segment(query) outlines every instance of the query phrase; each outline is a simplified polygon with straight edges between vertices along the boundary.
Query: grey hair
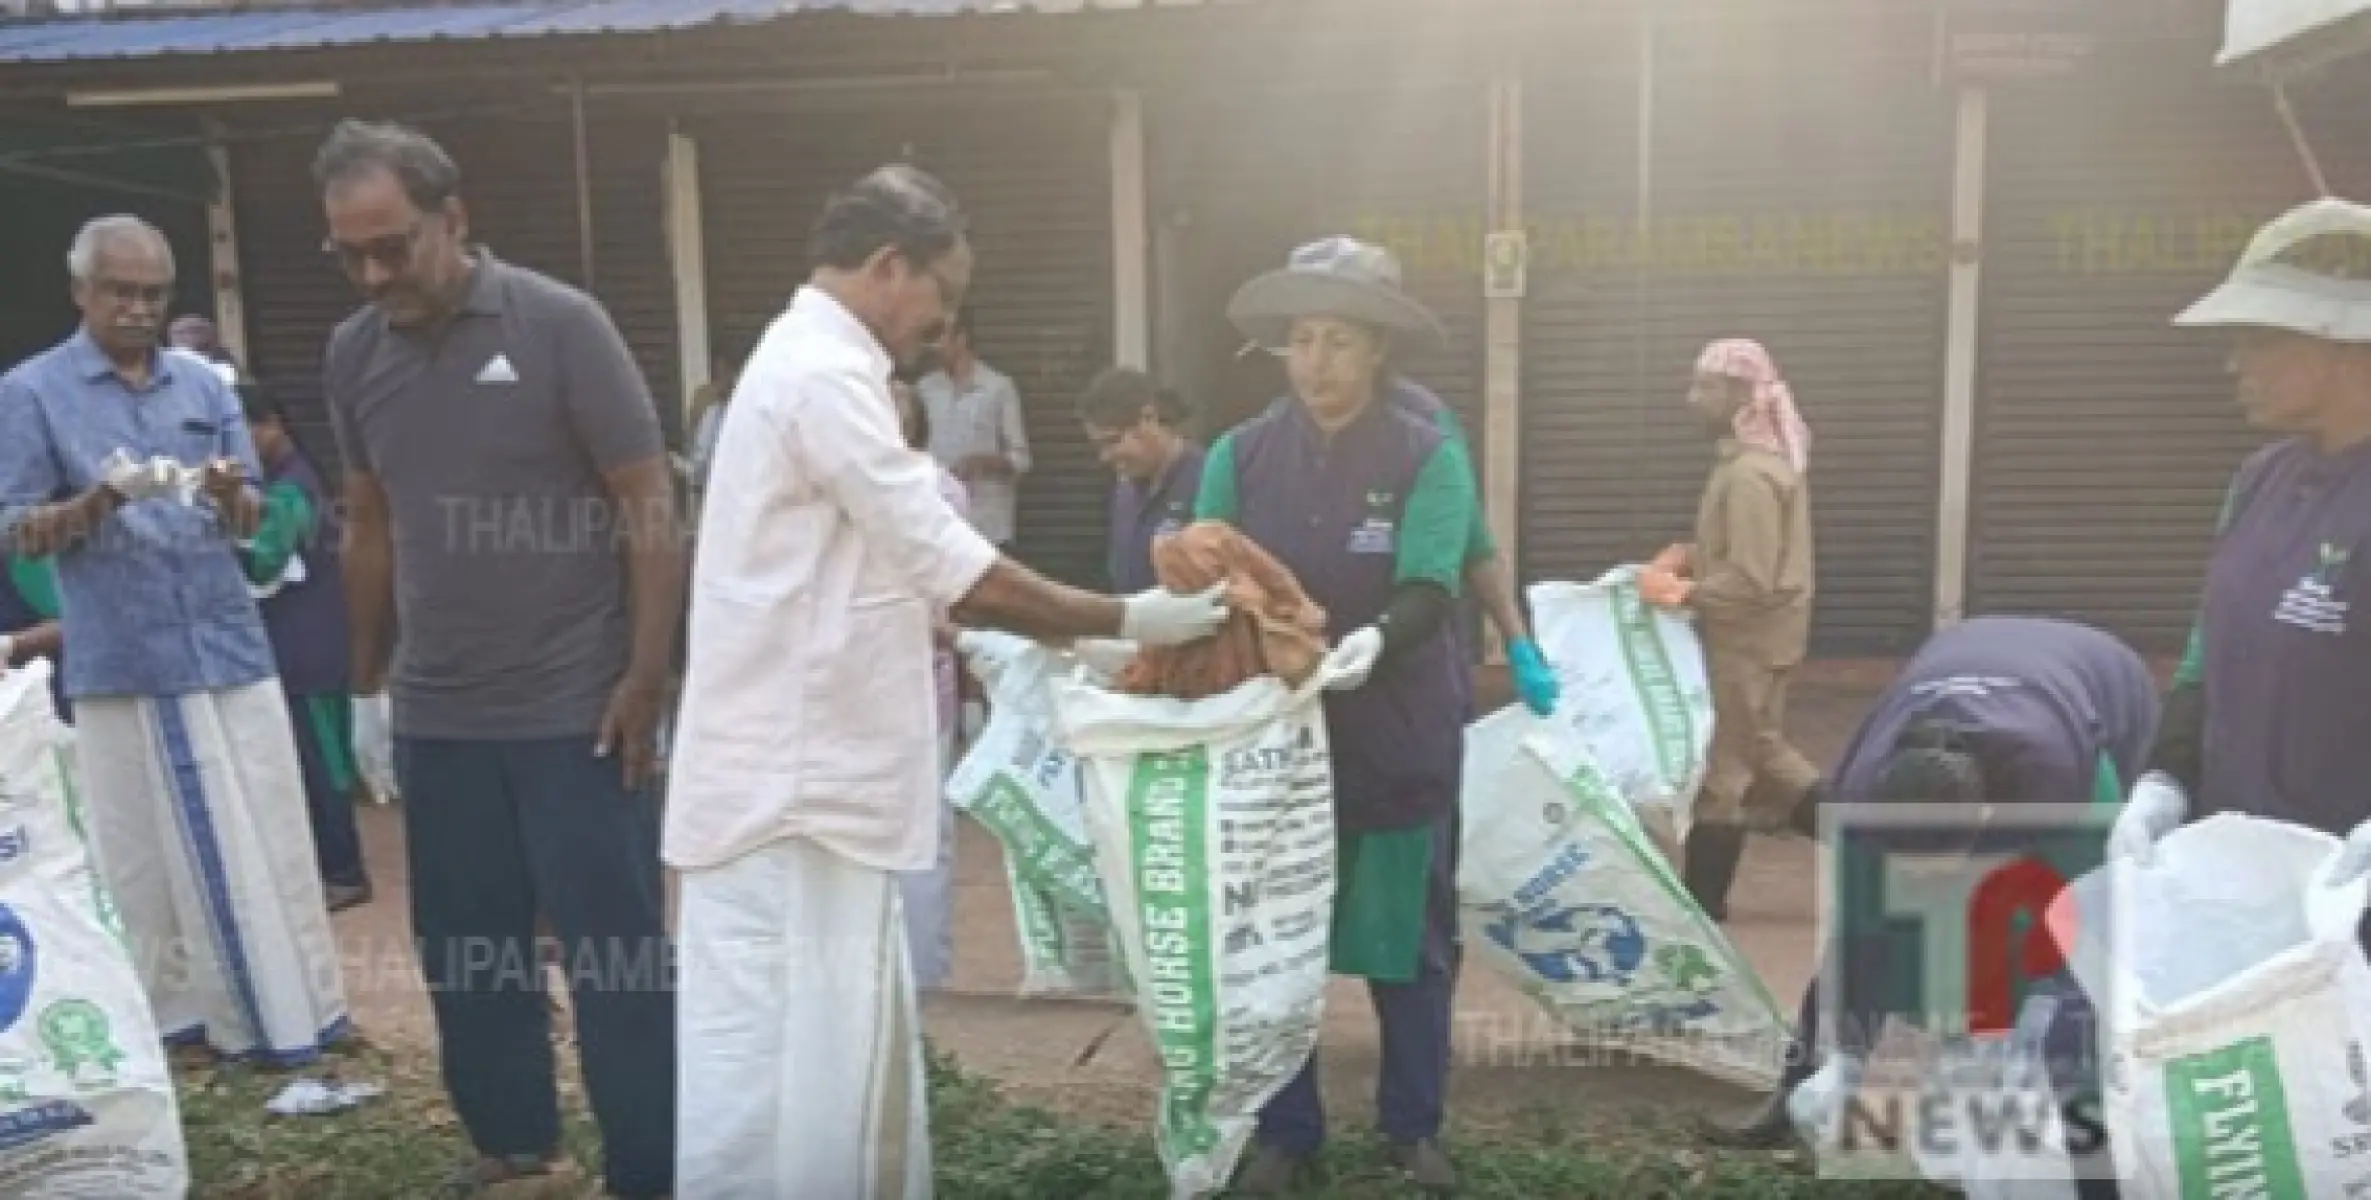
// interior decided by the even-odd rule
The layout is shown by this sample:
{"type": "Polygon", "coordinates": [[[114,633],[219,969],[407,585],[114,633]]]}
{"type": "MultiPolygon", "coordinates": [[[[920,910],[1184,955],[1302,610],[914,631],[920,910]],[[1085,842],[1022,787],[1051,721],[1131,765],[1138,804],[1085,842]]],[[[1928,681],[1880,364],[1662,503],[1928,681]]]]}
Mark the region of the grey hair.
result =
{"type": "Polygon", "coordinates": [[[67,257],[67,263],[72,279],[89,283],[96,267],[99,253],[107,246],[135,239],[148,241],[163,257],[169,273],[177,273],[170,241],[159,229],[139,217],[128,214],[112,214],[94,218],[81,227],[71,244],[67,257]]]}

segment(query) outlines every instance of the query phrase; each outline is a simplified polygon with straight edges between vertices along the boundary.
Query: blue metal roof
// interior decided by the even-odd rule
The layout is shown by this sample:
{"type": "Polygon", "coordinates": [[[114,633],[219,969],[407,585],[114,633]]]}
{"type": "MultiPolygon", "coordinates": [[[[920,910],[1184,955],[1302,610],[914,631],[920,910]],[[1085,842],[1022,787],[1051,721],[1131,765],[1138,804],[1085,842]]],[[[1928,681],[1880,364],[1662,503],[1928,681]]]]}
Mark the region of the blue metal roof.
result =
{"type": "Polygon", "coordinates": [[[600,34],[635,34],[777,20],[804,12],[838,11],[872,15],[946,15],[959,13],[1062,12],[1200,4],[1207,0],[546,0],[542,2],[434,4],[368,9],[281,9],[57,18],[0,25],[0,65],[232,54],[276,50],[600,34]]]}

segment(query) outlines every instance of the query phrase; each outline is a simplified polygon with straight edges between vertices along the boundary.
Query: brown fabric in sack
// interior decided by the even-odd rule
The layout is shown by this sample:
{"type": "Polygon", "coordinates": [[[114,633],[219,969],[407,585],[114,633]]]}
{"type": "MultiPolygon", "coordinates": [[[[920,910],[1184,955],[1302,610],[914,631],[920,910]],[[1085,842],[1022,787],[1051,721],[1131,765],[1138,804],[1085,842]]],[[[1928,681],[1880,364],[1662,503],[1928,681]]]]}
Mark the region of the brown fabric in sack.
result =
{"type": "Polygon", "coordinates": [[[1204,521],[1155,540],[1150,554],[1161,586],[1177,593],[1198,593],[1226,580],[1225,601],[1233,614],[1215,637],[1191,645],[1143,650],[1116,683],[1120,691],[1193,700],[1219,695],[1259,675],[1273,675],[1296,687],[1314,673],[1326,652],[1324,610],[1308,597],[1292,574],[1256,543],[1225,522],[1204,521]]]}

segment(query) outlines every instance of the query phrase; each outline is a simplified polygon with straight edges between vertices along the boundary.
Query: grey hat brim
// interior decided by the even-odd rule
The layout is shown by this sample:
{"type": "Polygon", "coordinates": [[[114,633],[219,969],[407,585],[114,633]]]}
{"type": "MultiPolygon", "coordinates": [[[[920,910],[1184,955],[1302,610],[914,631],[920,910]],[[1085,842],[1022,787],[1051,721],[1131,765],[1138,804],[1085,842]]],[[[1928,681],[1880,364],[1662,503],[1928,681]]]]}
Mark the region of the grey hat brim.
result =
{"type": "Polygon", "coordinates": [[[2236,270],[2226,281],[2174,318],[2173,325],[2189,328],[2220,328],[2239,327],[2278,329],[2332,342],[2371,345],[2371,281],[2333,279],[2284,265],[2270,264],[2236,270]]]}
{"type": "Polygon", "coordinates": [[[1331,317],[1377,327],[1395,336],[1428,339],[1437,344],[1447,342],[1446,329],[1429,309],[1396,291],[1320,273],[1286,268],[1263,273],[1239,287],[1227,306],[1227,316],[1241,333],[1264,347],[1277,347],[1288,343],[1293,322],[1308,317],[1331,317]]]}

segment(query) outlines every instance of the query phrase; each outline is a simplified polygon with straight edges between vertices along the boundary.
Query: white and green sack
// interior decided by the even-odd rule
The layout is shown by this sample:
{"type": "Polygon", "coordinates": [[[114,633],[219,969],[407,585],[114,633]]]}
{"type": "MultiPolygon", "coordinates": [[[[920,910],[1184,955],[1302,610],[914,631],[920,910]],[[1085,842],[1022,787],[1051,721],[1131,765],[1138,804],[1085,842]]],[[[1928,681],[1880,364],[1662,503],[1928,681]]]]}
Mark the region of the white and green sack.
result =
{"type": "Polygon", "coordinates": [[[1654,818],[1668,821],[1673,839],[1684,838],[1697,793],[1706,772],[1713,721],[1710,687],[1701,645],[1687,618],[1646,603],[1637,592],[1637,566],[1620,566],[1590,584],[1543,582],[1528,589],[1538,644],[1558,674],[1562,695],[1552,719],[1569,727],[1592,753],[1616,795],[1654,818]]]}
{"type": "Polygon", "coordinates": [[[2178,1198],[2264,1197],[2268,1200],[2315,1200],[2371,1194],[2371,972],[2356,936],[2371,890],[2362,879],[2332,886],[2325,875],[2343,844],[2328,835],[2284,822],[2224,813],[2187,826],[2159,841],[2150,867],[2118,861],[2082,877],[2052,909],[2051,929],[2074,947],[2069,965],[2105,1020],[2099,1039],[2109,1140],[2125,1195],[2178,1198]]]}
{"type": "Polygon", "coordinates": [[[1086,830],[1076,761],[1052,737],[1051,683],[1059,674],[1081,668],[1067,656],[1022,638],[999,634],[975,634],[965,640],[971,648],[968,665],[991,697],[989,721],[949,778],[946,791],[952,802],[993,834],[1002,846],[1023,960],[1022,996],[1105,995],[1125,991],[1110,947],[1109,919],[1086,830]]]}
{"type": "Polygon", "coordinates": [[[94,868],[84,832],[70,732],[56,719],[49,688],[50,664],[40,660],[0,676],[0,1196],[33,1199],[183,1196],[189,1181],[176,1098],[156,1026],[110,897],[94,868]]]}
{"type": "Polygon", "coordinates": [[[1581,1038],[1598,1045],[1619,1045],[1752,1088],[1774,1088],[1784,1045],[1784,1018],[1753,969],[1717,925],[1696,905],[1594,755],[1569,726],[1515,707],[1484,719],[1468,729],[1462,796],[1464,810],[1459,889],[1467,946],[1581,1038]]]}
{"type": "Polygon", "coordinates": [[[1119,695],[1077,678],[1054,686],[1060,735],[1085,769],[1087,816],[1103,886],[1143,1019],[1163,1065],[1156,1140],[1176,1197],[1204,1197],[1223,1190],[1254,1131],[1258,1110],[1299,1072],[1316,1046],[1327,979],[1336,854],[1330,755],[1320,700],[1323,672],[1295,692],[1273,677],[1256,678],[1223,695],[1198,701],[1119,695]]]}

